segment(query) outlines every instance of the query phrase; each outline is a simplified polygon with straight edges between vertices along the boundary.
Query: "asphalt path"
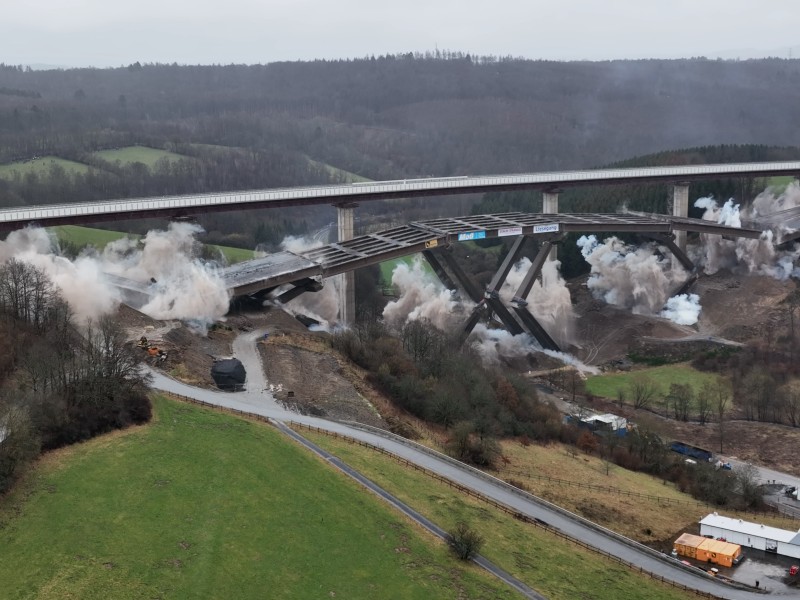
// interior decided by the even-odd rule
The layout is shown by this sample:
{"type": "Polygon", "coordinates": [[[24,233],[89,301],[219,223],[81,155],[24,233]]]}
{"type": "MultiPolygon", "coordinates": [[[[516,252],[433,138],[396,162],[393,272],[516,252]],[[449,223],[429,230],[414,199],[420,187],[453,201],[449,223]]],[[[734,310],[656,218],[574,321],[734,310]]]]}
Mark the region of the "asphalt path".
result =
{"type": "MultiPolygon", "coordinates": [[[[261,380],[241,393],[226,393],[193,387],[174,380],[157,371],[151,371],[153,376],[152,388],[184,396],[219,406],[260,415],[281,422],[297,422],[358,439],[379,447],[505,505],[533,519],[537,519],[589,545],[673,582],[726,599],[735,600],[753,600],[764,597],[762,592],[733,588],[694,569],[688,569],[673,559],[568,512],[481,472],[386,432],[381,434],[340,423],[294,413],[280,407],[261,380]]],[[[249,332],[236,347],[238,359],[248,363],[257,353],[254,343],[260,332],[249,332]]],[[[263,372],[259,369],[251,372],[254,380],[263,372]]]]}

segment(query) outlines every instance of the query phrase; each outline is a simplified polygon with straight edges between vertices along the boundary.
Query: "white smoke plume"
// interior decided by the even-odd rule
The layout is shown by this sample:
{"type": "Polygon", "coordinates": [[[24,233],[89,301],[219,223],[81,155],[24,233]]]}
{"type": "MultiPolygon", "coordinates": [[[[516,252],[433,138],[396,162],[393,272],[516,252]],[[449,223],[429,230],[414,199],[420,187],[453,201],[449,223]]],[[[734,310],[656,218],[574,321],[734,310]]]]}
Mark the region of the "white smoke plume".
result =
{"type": "Polygon", "coordinates": [[[86,257],[82,257],[72,262],[53,253],[53,243],[44,229],[29,227],[9,234],[5,242],[0,242],[0,262],[5,262],[13,258],[41,269],[49,278],[72,309],[75,319],[80,325],[115,310],[120,302],[120,295],[117,289],[107,283],[97,261],[86,257]]]}
{"type": "MultiPolygon", "coordinates": [[[[528,309],[554,339],[563,347],[575,341],[575,327],[576,315],[573,308],[570,293],[563,278],[560,273],[560,261],[546,260],[542,268],[540,277],[534,282],[530,293],[525,299],[528,303],[528,309]]],[[[532,262],[526,257],[514,265],[500,291],[500,295],[506,303],[510,303],[530,268],[532,262]]]]}
{"type": "Polygon", "coordinates": [[[195,235],[201,231],[197,225],[180,223],[171,225],[167,231],[151,231],[141,241],[125,238],[109,244],[100,256],[88,251],[73,261],[57,255],[55,245],[43,229],[31,228],[11,233],[0,247],[0,260],[5,261],[12,257],[39,267],[45,271],[70,305],[77,322],[83,323],[114,311],[121,301],[120,292],[105,278],[105,272],[146,284],[150,283],[151,299],[141,310],[155,319],[182,319],[205,325],[223,316],[228,310],[228,294],[223,281],[216,272],[198,259],[195,235]]]}
{"type": "Polygon", "coordinates": [[[167,230],[151,230],[139,241],[129,238],[123,238],[106,246],[100,258],[102,269],[106,272],[144,283],[150,282],[151,299],[140,310],[155,319],[177,319],[195,322],[204,327],[226,315],[229,305],[229,295],[223,280],[215,268],[198,259],[199,245],[195,236],[203,231],[198,225],[189,223],[171,223],[167,230]]]}
{"type": "MultiPolygon", "coordinates": [[[[795,266],[800,249],[777,251],[772,230],[763,231],[759,239],[738,238],[734,240],[717,235],[701,234],[701,244],[693,249],[692,256],[694,262],[702,267],[705,273],[713,274],[724,268],[738,274],[759,274],[782,280],[792,277],[800,277],[800,269],[795,266]]],[[[705,209],[703,219],[738,228],[742,227],[742,219],[752,221],[776,211],[800,205],[800,188],[795,184],[791,184],[783,194],[776,196],[769,189],[758,196],[750,206],[740,211],[740,206],[729,200],[720,207],[713,198],[700,198],[695,203],[696,207],[705,209]]]]}
{"type": "Polygon", "coordinates": [[[698,294],[681,294],[668,299],[665,307],[659,315],[681,325],[692,325],[698,322],[701,307],[698,294]]]}
{"type": "Polygon", "coordinates": [[[427,319],[437,328],[445,330],[452,326],[454,313],[462,314],[471,307],[472,303],[460,302],[454,299],[452,293],[437,280],[423,269],[421,259],[416,258],[410,266],[404,262],[397,263],[392,275],[392,285],[398,288],[400,294],[398,299],[388,303],[383,312],[384,320],[395,326],[401,326],[408,321],[420,319],[427,319]]]}
{"type": "Polygon", "coordinates": [[[581,372],[596,374],[600,371],[594,367],[585,364],[573,356],[567,353],[543,349],[529,334],[512,335],[509,331],[498,329],[490,329],[480,322],[474,329],[470,341],[472,346],[481,358],[484,364],[491,365],[496,365],[501,363],[503,359],[520,358],[532,353],[543,353],[564,363],[575,367],[581,372]]]}
{"type": "MultiPolygon", "coordinates": [[[[317,292],[306,292],[282,306],[288,312],[294,315],[301,314],[312,318],[320,322],[322,330],[330,331],[337,323],[339,315],[341,275],[324,279],[322,289],[317,292]]],[[[294,253],[299,253],[319,247],[323,244],[319,240],[302,236],[287,236],[280,245],[283,250],[294,253]]],[[[291,288],[287,287],[278,290],[278,294],[291,288]]]]}
{"type": "Polygon", "coordinates": [[[637,247],[627,245],[615,237],[608,238],[601,245],[595,236],[581,236],[577,242],[584,257],[591,266],[591,274],[587,282],[587,287],[595,298],[602,299],[607,303],[629,309],[636,314],[657,315],[663,308],[672,289],[680,282],[685,281],[688,274],[682,267],[673,265],[672,261],[656,253],[657,245],[652,243],[637,247]]]}

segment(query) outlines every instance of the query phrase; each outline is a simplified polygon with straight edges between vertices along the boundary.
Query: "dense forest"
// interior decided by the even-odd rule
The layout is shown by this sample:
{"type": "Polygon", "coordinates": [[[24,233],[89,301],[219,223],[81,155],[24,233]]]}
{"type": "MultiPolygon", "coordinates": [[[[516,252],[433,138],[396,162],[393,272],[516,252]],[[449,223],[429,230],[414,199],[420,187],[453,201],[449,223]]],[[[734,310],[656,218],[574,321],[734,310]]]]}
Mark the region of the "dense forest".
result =
{"type": "MultiPolygon", "coordinates": [[[[349,60],[243,65],[189,66],[136,63],[123,68],[38,71],[0,64],[0,164],[56,155],[88,166],[74,173],[52,164],[48,173],[0,178],[1,206],[309,184],[346,180],[350,173],[373,179],[530,171],[603,166],[647,154],[652,164],[798,158],[797,148],[765,148],[796,144],[800,101],[800,61],[775,59],[754,61],[658,60],[565,63],[508,58],[474,57],[459,52],[440,54],[404,54],[349,60]],[[133,145],[169,150],[182,158],[153,165],[109,163],[92,152],[133,145]],[[689,152],[663,154],[678,148],[697,148],[689,152]]],[[[274,215],[230,215],[200,222],[217,233],[216,242],[236,231],[239,245],[274,244],[284,235],[331,222],[330,209],[282,211],[279,223],[274,215]]],[[[473,200],[438,202],[418,200],[402,205],[414,218],[430,215],[432,204],[443,214],[467,213],[473,200]]],[[[610,205],[632,190],[618,190],[598,205],[585,194],[565,197],[565,206],[610,205]]],[[[397,213],[395,205],[362,207],[361,215],[397,213]]],[[[664,205],[666,194],[659,192],[655,208],[664,205]]]]}

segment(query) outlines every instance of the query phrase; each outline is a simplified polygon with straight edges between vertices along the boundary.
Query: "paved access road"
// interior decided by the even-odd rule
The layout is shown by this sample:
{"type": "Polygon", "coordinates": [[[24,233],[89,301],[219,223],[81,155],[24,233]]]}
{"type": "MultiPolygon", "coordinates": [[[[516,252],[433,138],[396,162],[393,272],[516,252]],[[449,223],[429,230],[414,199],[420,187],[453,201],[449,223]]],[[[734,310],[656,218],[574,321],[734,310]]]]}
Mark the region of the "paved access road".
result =
{"type": "MultiPolygon", "coordinates": [[[[178,382],[157,371],[153,371],[153,388],[185,396],[223,407],[249,412],[285,422],[290,421],[298,422],[359,439],[381,448],[495,500],[534,519],[538,519],[583,542],[677,583],[727,599],[736,600],[764,599],[763,593],[733,588],[700,573],[687,570],[672,560],[644,546],[592,524],[576,516],[570,516],[556,507],[519,491],[506,484],[430,451],[416,447],[401,439],[390,437],[331,421],[290,412],[279,406],[264,384],[262,372],[254,367],[248,374],[258,385],[248,386],[244,393],[226,393],[198,388],[178,382]]],[[[236,346],[237,356],[244,364],[251,364],[253,352],[257,355],[255,344],[260,332],[255,331],[243,336],[236,346]]]]}

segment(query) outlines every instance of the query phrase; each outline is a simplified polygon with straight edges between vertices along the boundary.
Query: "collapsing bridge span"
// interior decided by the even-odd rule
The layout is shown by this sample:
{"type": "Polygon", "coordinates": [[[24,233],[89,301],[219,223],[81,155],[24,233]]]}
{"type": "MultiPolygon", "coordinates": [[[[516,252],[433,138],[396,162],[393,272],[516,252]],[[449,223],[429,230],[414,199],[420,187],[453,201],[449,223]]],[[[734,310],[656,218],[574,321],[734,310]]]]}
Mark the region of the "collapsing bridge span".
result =
{"type": "Polygon", "coordinates": [[[561,241],[567,233],[633,233],[652,238],[668,248],[690,273],[690,282],[696,278],[691,260],[674,242],[674,231],[688,231],[737,237],[758,238],[762,232],[753,228],[734,228],[703,220],[659,215],[576,213],[531,214],[527,213],[503,213],[421,221],[300,252],[281,252],[228,267],[223,272],[224,279],[233,296],[251,296],[262,298],[288,283],[293,287],[276,297],[284,303],[307,291],[319,291],[322,279],[388,260],[421,252],[446,288],[466,294],[477,306],[462,329],[466,338],[486,311],[494,313],[512,334],[529,333],[546,349],[559,350],[558,345],[527,308],[527,297],[553,246],[561,241]],[[446,250],[452,243],[500,237],[516,237],[510,250],[485,290],[480,290],[446,250]],[[514,296],[510,310],[499,297],[499,291],[512,268],[524,254],[525,243],[531,237],[541,244],[526,276],[514,296]]]}

